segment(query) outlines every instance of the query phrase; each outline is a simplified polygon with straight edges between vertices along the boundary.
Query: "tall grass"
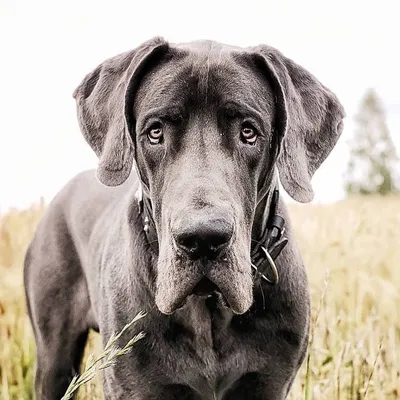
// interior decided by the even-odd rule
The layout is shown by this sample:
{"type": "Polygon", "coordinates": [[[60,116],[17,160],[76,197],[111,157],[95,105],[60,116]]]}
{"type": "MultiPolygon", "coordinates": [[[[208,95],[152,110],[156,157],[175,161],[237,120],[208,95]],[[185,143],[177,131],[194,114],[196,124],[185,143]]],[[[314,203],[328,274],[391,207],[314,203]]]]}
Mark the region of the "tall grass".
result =
{"type": "MultiPolygon", "coordinates": [[[[291,205],[290,209],[298,240],[308,272],[313,306],[313,322],[308,357],[295,381],[290,399],[336,400],[341,399],[400,399],[400,197],[366,198],[354,198],[331,205],[291,205]]],[[[27,319],[22,284],[22,264],[24,252],[44,207],[42,203],[24,211],[12,211],[0,217],[0,399],[5,400],[22,400],[31,399],[34,360],[35,356],[31,330],[27,319]]],[[[82,387],[79,393],[79,399],[101,399],[101,391],[98,378],[82,387]]],[[[99,335],[91,335],[87,351],[99,351],[99,335]]]]}

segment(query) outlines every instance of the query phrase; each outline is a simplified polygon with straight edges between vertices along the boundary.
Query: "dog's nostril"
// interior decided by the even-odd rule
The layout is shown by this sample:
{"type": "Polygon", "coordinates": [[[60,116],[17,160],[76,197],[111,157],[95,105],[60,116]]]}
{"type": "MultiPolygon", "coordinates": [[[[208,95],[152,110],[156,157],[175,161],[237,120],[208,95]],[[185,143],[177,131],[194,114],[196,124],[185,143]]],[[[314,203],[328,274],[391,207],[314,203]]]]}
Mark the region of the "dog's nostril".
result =
{"type": "Polygon", "coordinates": [[[232,235],[227,232],[220,232],[219,234],[210,236],[208,240],[208,245],[210,249],[210,250],[217,251],[220,247],[225,245],[230,240],[231,236],[232,235]]]}
{"type": "Polygon", "coordinates": [[[190,227],[190,226],[180,232],[179,234],[175,235],[175,240],[178,246],[192,257],[213,256],[218,254],[228,245],[233,233],[233,227],[228,223],[217,221],[211,221],[211,222],[200,224],[190,227]]]}
{"type": "Polygon", "coordinates": [[[181,247],[186,249],[185,250],[193,253],[194,252],[198,251],[199,245],[197,238],[192,235],[182,234],[178,236],[176,240],[177,244],[181,247]]]}

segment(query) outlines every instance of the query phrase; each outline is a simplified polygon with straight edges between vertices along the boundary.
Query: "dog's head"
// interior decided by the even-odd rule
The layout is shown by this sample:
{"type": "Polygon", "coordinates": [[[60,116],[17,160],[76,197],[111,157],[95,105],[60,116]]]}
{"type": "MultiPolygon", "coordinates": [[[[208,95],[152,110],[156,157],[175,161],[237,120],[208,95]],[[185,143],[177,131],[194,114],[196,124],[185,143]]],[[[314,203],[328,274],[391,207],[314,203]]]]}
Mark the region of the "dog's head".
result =
{"type": "Polygon", "coordinates": [[[309,73],[274,49],[265,45],[244,49],[208,42],[173,45],[155,37],[135,50],[107,60],[86,77],[74,94],[77,101],[79,122],[85,138],[100,158],[97,176],[102,183],[109,186],[119,185],[128,178],[134,161],[146,195],[150,199],[159,247],[156,289],[156,303],[162,313],[173,313],[190,294],[207,294],[218,290],[234,312],[240,314],[246,312],[252,304],[253,288],[250,257],[251,237],[257,205],[267,192],[274,178],[275,164],[283,187],[296,201],[309,202],[313,196],[311,177],[333,148],[342,130],[343,109],[335,96],[309,73]]]}

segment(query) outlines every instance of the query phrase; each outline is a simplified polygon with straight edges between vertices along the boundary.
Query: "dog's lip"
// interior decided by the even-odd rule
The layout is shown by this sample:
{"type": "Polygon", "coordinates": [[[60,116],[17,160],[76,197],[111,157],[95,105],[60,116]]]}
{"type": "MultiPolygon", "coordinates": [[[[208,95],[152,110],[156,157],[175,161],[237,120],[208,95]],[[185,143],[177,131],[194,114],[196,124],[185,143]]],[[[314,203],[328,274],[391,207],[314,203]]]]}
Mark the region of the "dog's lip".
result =
{"type": "Polygon", "coordinates": [[[222,266],[214,265],[206,271],[201,271],[194,265],[184,268],[180,265],[168,266],[161,265],[157,279],[157,284],[155,296],[155,302],[160,312],[169,316],[185,305],[188,299],[192,296],[207,297],[215,293],[219,295],[218,297],[224,300],[223,305],[227,306],[235,314],[244,314],[250,307],[253,300],[253,281],[251,273],[251,268],[247,271],[243,268],[218,268],[222,266]]]}
{"type": "Polygon", "coordinates": [[[197,279],[193,277],[191,279],[183,284],[181,281],[178,285],[176,281],[168,281],[167,279],[163,279],[158,286],[155,300],[158,308],[163,314],[170,315],[176,311],[184,306],[191,292],[201,277],[197,279]]]}
{"type": "Polygon", "coordinates": [[[161,312],[165,314],[170,315],[179,309],[185,306],[185,305],[190,295],[203,296],[207,296],[215,292],[221,293],[221,292],[217,285],[207,278],[203,276],[199,276],[197,280],[192,282],[191,284],[185,285],[185,289],[181,287],[179,291],[173,301],[169,303],[161,302],[157,301],[157,295],[156,297],[156,301],[161,312]]]}
{"type": "Polygon", "coordinates": [[[176,291],[172,290],[176,294],[171,296],[171,286],[167,291],[163,290],[158,290],[156,297],[156,303],[158,308],[163,314],[170,315],[174,313],[185,306],[190,296],[194,296],[206,298],[216,293],[221,302],[221,305],[229,309],[235,314],[243,314],[248,310],[252,302],[252,296],[249,292],[246,296],[246,291],[245,287],[248,286],[251,292],[251,284],[237,287],[235,291],[230,290],[222,286],[218,285],[218,279],[212,280],[206,277],[202,276],[200,278],[190,284],[185,285],[176,291]]]}

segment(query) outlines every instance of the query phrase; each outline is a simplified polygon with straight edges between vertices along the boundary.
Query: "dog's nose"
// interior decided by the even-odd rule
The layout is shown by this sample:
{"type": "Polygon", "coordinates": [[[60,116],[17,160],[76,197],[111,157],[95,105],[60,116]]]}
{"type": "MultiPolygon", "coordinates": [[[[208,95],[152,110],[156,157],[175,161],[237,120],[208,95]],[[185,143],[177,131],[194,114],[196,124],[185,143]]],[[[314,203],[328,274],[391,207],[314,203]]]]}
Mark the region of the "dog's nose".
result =
{"type": "Polygon", "coordinates": [[[174,235],[177,246],[186,253],[189,257],[194,258],[205,257],[212,258],[217,256],[221,251],[227,247],[233,234],[233,223],[231,223],[224,218],[219,218],[199,217],[197,218],[192,218],[174,235]]]}

